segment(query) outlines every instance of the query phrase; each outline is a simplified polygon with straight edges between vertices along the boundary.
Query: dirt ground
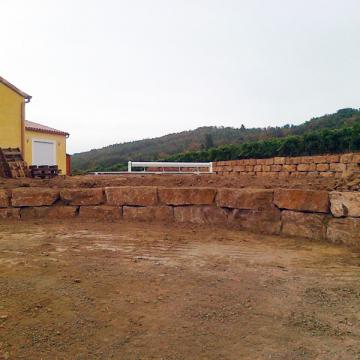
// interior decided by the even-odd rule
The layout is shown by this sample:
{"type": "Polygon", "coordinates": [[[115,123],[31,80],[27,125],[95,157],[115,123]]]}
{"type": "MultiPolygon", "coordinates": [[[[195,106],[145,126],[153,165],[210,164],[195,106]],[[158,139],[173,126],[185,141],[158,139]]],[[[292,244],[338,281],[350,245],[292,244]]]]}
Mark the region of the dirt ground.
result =
{"type": "Polygon", "coordinates": [[[122,174],[117,176],[111,175],[94,176],[90,175],[67,177],[61,176],[50,180],[32,179],[8,179],[0,178],[0,188],[31,187],[57,187],[61,188],[119,186],[170,186],[183,187],[187,186],[208,187],[222,187],[243,188],[247,187],[260,188],[298,188],[330,191],[335,189],[342,190],[360,190],[360,174],[354,174],[346,178],[324,177],[310,177],[306,176],[302,177],[273,178],[269,176],[265,177],[259,176],[239,175],[225,176],[214,174],[203,174],[199,175],[193,174],[163,174],[159,175],[153,174],[122,174]]]}
{"type": "Polygon", "coordinates": [[[85,223],[76,220],[60,223],[26,222],[0,223],[0,359],[119,359],[123,360],[158,359],[174,360],[187,359],[360,359],[360,253],[348,248],[322,243],[251,234],[244,232],[208,227],[120,223],[104,224],[85,223]]]}

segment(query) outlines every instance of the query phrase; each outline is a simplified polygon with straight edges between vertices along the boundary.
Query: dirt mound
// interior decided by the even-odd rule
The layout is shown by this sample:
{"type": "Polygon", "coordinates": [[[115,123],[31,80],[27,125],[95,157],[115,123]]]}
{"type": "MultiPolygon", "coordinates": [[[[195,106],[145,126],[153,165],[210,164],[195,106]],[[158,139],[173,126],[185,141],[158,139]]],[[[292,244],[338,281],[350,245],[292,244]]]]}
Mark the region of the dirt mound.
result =
{"type": "Polygon", "coordinates": [[[29,179],[0,179],[0,188],[33,187],[54,187],[69,188],[84,187],[89,188],[93,187],[116,186],[166,186],[187,187],[191,186],[202,187],[220,187],[243,188],[247,187],[260,188],[294,188],[320,190],[326,190],[331,191],[345,185],[342,179],[331,177],[295,177],[277,178],[261,176],[240,175],[234,175],[224,176],[213,174],[205,174],[201,175],[191,174],[176,175],[170,174],[166,174],[158,175],[154,174],[140,175],[141,174],[132,175],[124,174],[115,176],[111,175],[103,176],[95,176],[91,175],[70,177],[60,177],[49,180],[29,179]]]}

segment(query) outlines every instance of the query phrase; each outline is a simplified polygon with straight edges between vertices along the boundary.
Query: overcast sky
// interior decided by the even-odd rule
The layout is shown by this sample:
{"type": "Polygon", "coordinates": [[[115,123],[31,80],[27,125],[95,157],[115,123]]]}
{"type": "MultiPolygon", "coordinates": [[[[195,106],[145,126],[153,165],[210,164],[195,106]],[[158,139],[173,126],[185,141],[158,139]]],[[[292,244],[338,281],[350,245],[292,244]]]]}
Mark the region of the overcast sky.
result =
{"type": "Polygon", "coordinates": [[[70,154],[125,141],[157,136],[207,125],[245,127],[296,124],[315,116],[333,112],[342,107],[360,107],[360,0],[30,0],[0,0],[0,75],[34,97],[26,109],[27,119],[71,132],[68,147],[70,154]]]}

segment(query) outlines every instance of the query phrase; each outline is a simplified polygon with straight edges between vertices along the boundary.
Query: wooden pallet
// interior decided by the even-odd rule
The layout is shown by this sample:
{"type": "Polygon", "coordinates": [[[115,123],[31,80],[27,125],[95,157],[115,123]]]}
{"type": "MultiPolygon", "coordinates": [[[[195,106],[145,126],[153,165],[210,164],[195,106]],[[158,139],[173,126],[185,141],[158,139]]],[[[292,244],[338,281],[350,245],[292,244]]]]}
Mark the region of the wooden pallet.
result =
{"type": "Polygon", "coordinates": [[[34,165],[29,167],[31,175],[31,177],[35,178],[48,179],[58,176],[61,172],[61,170],[59,170],[57,165],[53,166],[38,166],[34,165]]]}
{"type": "Polygon", "coordinates": [[[19,148],[0,148],[0,176],[8,178],[20,178],[29,176],[29,172],[28,167],[26,163],[23,159],[21,152],[19,148]]]}

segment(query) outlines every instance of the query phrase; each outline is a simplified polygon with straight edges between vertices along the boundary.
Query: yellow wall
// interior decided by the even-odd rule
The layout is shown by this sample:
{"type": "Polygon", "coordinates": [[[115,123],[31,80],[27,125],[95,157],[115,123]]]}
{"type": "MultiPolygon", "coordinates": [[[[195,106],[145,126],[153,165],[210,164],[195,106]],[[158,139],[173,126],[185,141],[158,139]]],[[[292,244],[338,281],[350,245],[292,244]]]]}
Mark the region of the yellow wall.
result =
{"type": "Polygon", "coordinates": [[[12,148],[18,148],[22,149],[22,126],[24,126],[22,119],[22,107],[24,102],[24,98],[0,82],[0,147],[5,148],[11,147],[12,148]]]}
{"type": "Polygon", "coordinates": [[[56,142],[56,152],[57,162],[58,168],[62,170],[62,175],[66,175],[66,137],[62,135],[53,134],[31,131],[25,130],[25,160],[28,165],[32,165],[32,139],[41,139],[48,140],[56,142]]]}

